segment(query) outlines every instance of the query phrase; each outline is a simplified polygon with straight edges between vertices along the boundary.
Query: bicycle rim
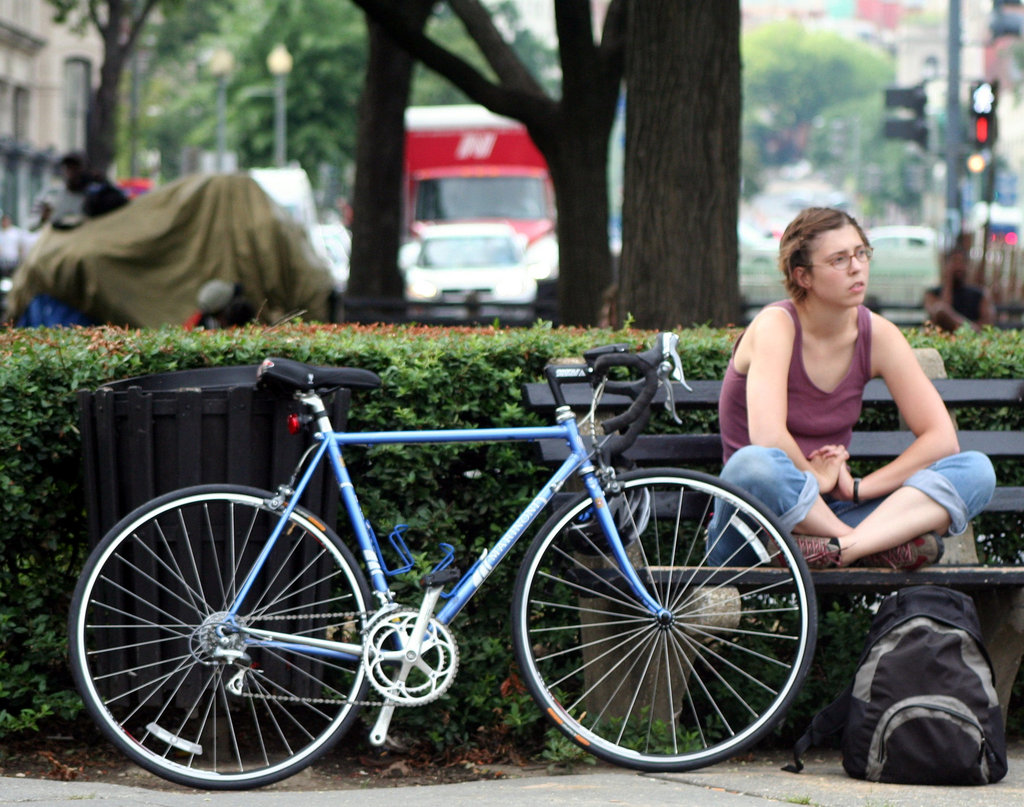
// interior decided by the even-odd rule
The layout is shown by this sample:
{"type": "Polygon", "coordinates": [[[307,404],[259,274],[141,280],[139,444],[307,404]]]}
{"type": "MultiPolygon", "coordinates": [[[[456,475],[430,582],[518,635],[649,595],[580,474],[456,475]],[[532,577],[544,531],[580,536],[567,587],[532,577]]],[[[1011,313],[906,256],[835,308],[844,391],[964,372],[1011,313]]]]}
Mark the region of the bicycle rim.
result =
{"type": "Polygon", "coordinates": [[[593,523],[590,498],[583,496],[548,520],[532,543],[515,584],[512,619],[516,658],[531,694],[558,729],[588,752],[616,764],[647,771],[686,771],[719,762],[752,746],[781,720],[798,691],[812,659],[816,636],[816,604],[806,564],[777,523],[755,500],[714,477],[688,471],[654,470],[622,474],[623,493],[607,498],[630,559],[646,589],[671,616],[655,617],[639,600],[609,552],[607,540],[593,523]],[[711,519],[716,510],[732,535],[757,548],[758,560],[751,564],[713,565],[708,559],[711,519]]]}
{"type": "Polygon", "coordinates": [[[306,646],[259,641],[246,628],[270,630],[305,637],[359,643],[370,590],[349,551],[331,530],[303,511],[294,511],[238,615],[238,629],[226,629],[223,617],[280,515],[268,506],[269,493],[235,486],[204,486],[164,496],[130,514],[95,548],[76,587],[70,619],[70,657],[73,674],[88,711],[115,745],[144,768],[177,783],[212,789],[236,789],[260,786],[289,776],[312,762],[344,734],[356,718],[367,686],[359,658],[329,657],[306,646]]]}

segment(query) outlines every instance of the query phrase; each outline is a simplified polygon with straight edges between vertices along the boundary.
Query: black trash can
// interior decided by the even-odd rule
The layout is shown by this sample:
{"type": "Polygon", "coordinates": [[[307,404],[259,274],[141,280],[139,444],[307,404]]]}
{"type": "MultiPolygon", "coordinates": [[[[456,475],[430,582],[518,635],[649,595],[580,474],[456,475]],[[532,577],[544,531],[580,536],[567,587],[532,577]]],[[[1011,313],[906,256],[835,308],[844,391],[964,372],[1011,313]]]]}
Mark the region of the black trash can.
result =
{"type": "MultiPolygon", "coordinates": [[[[301,408],[299,402],[256,388],[257,365],[195,369],[129,378],[78,392],[86,500],[92,545],[96,544],[117,521],[155,496],[190,485],[225,482],[273,490],[286,480],[311,441],[309,433],[289,434],[287,416],[301,408]]],[[[326,462],[318,471],[300,504],[335,525],[339,494],[326,462]]],[[[342,389],[325,402],[335,428],[346,425],[351,392],[342,389]]]]}
{"type": "MultiPolygon", "coordinates": [[[[302,408],[297,401],[256,388],[257,365],[188,370],[126,379],[78,393],[86,498],[93,546],[127,513],[157,496],[187,486],[211,483],[231,483],[271,490],[288,481],[297,462],[313,440],[305,430],[294,436],[288,430],[288,415],[302,408]]],[[[137,632],[130,638],[113,629],[94,639],[105,644],[93,648],[113,672],[165,662],[153,643],[139,642],[137,632]]],[[[339,492],[326,462],[317,472],[300,503],[331,525],[336,524],[339,492]]],[[[323,601],[329,588],[328,561],[310,547],[287,558],[287,571],[295,573],[319,563],[324,581],[297,594],[292,605],[296,620],[303,618],[300,607],[323,601]]],[[[126,549],[125,578],[117,579],[118,569],[108,571],[116,585],[105,594],[107,605],[116,610],[124,600],[134,604],[134,598],[117,590],[123,585],[128,591],[148,569],[155,580],[160,574],[153,557],[140,548],[134,556],[126,549]]],[[[187,621],[197,619],[195,605],[156,585],[150,593],[155,623],[163,619],[187,621]]],[[[314,659],[284,671],[275,668],[276,680],[287,684],[295,696],[314,697],[317,663],[314,659]]],[[[222,564],[206,563],[199,566],[196,591],[223,592],[222,564]]],[[[351,392],[341,389],[325,402],[335,428],[345,428],[351,392]]],[[[204,682],[191,677],[168,692],[179,705],[196,697],[204,682]]],[[[255,553],[267,538],[272,522],[265,523],[266,532],[253,531],[249,548],[255,553]]],[[[207,513],[215,530],[228,530],[228,521],[214,509],[207,513]]],[[[176,547],[183,534],[170,529],[166,539],[176,547]]],[[[176,653],[189,653],[186,635],[176,653]]],[[[295,625],[280,623],[279,630],[296,629],[295,625]]]]}

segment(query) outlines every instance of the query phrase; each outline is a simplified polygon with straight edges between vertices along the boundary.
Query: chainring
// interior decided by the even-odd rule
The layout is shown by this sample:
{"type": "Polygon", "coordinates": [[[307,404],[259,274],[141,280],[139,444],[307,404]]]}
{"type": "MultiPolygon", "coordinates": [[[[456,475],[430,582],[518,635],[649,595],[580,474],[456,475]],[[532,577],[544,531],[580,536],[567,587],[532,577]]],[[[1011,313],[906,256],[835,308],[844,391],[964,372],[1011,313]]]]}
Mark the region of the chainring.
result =
{"type": "Polygon", "coordinates": [[[459,661],[457,641],[448,627],[431,618],[421,646],[417,649],[409,646],[419,611],[409,608],[388,611],[380,616],[366,628],[362,663],[372,686],[392,704],[402,706],[416,706],[436,700],[447,691],[456,676],[459,661]]]}

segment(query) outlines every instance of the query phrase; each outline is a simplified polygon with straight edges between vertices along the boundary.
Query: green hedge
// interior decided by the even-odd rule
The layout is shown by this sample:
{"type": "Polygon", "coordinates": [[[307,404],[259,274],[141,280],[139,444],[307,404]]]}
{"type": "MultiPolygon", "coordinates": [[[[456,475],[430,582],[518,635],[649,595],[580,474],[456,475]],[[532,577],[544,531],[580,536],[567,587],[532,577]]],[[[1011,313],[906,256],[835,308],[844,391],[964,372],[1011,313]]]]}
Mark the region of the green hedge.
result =
{"type": "MultiPolygon", "coordinates": [[[[378,372],[385,382],[381,391],[355,392],[349,426],[354,429],[493,426],[542,423],[521,406],[520,384],[538,379],[549,358],[577,355],[585,348],[617,340],[645,347],[653,334],[649,332],[534,328],[513,330],[291,325],[270,329],[251,328],[220,332],[127,331],[114,328],[0,331],[0,661],[0,738],[84,719],[65,661],[65,625],[70,595],[88,548],[75,393],[119,378],[201,367],[256,363],[269,354],[320,364],[361,366],[378,372]]],[[[380,535],[399,522],[411,525],[406,539],[424,569],[438,560],[438,542],[452,543],[463,569],[505,529],[545,477],[529,445],[503,443],[487,446],[378,447],[357,452],[350,463],[364,505],[380,535]]],[[[508,601],[523,541],[455,624],[462,656],[459,677],[448,696],[420,710],[399,710],[392,731],[432,743],[438,751],[465,743],[538,751],[544,743],[545,727],[514,671],[507,625],[508,601]]],[[[781,736],[787,740],[847,677],[857,655],[870,602],[823,602],[823,631],[815,669],[781,736]]],[[[912,344],[939,348],[950,375],[964,377],[1016,377],[1024,365],[1024,345],[1016,331],[962,337],[910,331],[912,344]]],[[[681,332],[681,350],[688,378],[720,378],[737,331],[700,328],[681,332]]],[[[1019,525],[1004,520],[984,528],[983,554],[1002,562],[1020,557],[1019,525]]],[[[1007,411],[978,424],[961,414],[960,427],[1021,429],[1021,411],[1007,411]]],[[[704,413],[693,426],[714,429],[713,415],[704,413]]],[[[1000,469],[1001,476],[1020,476],[1020,463],[1000,469]]],[[[672,429],[669,419],[658,417],[651,429],[672,429]]]]}

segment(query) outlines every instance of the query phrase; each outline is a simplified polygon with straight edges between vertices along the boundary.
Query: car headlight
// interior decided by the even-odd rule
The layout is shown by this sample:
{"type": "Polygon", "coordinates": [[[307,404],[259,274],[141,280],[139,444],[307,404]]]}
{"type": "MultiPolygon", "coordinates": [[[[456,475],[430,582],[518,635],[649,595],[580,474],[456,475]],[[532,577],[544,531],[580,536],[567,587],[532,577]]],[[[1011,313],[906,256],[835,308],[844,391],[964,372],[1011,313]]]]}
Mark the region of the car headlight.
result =
{"type": "Polygon", "coordinates": [[[536,280],[556,279],[558,275],[559,256],[557,240],[553,237],[546,237],[541,239],[527,249],[525,258],[530,276],[536,280]]]}
{"type": "Polygon", "coordinates": [[[437,297],[439,293],[437,285],[430,281],[423,278],[414,278],[407,286],[407,297],[411,299],[432,299],[437,297]]]}
{"type": "Polygon", "coordinates": [[[523,275],[516,275],[516,276],[505,278],[496,284],[494,292],[497,299],[514,299],[524,297],[535,291],[535,282],[530,278],[523,275]]]}

